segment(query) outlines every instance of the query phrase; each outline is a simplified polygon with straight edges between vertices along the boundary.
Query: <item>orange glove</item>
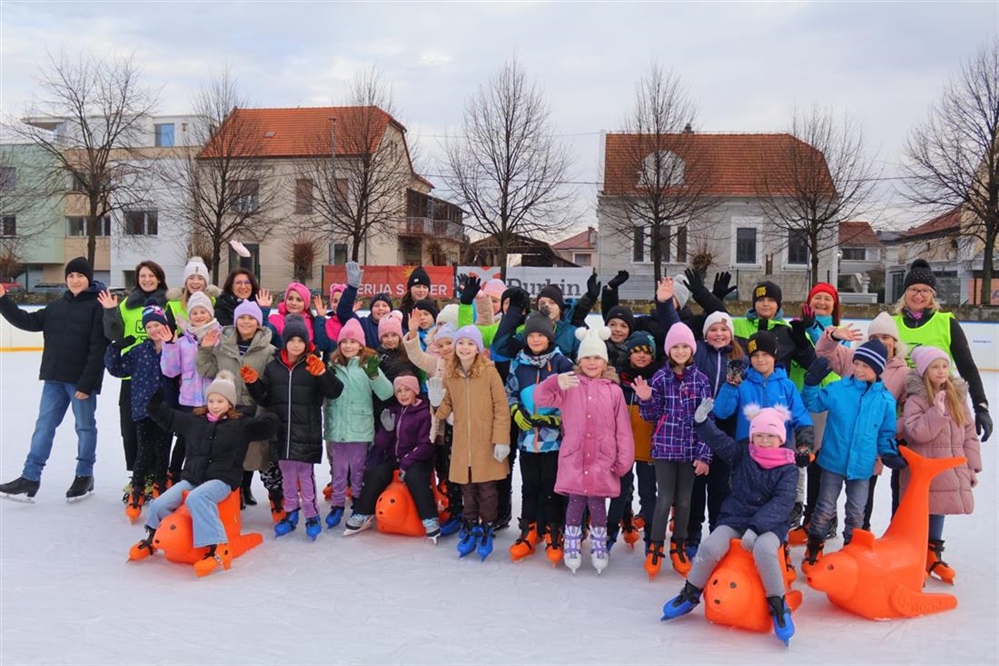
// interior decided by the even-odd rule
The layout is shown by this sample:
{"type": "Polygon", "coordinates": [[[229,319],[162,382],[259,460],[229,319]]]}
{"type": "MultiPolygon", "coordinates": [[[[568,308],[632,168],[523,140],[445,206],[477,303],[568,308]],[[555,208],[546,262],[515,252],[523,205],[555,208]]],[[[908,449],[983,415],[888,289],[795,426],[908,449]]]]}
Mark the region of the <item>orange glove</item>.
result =
{"type": "Polygon", "coordinates": [[[240,374],[244,382],[244,383],[251,384],[256,382],[259,378],[258,372],[251,367],[244,365],[240,367],[240,374]]]}
{"type": "Polygon", "coordinates": [[[305,361],[307,370],[314,376],[318,376],[322,374],[326,371],[326,365],[320,358],[314,355],[309,355],[305,361]]]}

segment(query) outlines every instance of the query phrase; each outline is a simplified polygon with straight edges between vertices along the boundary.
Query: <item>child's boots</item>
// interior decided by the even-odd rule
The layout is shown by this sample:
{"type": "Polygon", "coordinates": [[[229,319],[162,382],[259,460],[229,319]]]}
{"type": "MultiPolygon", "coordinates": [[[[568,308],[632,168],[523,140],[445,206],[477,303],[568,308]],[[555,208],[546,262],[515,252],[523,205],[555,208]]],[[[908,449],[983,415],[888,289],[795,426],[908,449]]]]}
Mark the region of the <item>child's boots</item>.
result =
{"type": "Polygon", "coordinates": [[[491,553],[493,549],[493,544],[495,528],[492,524],[480,524],[481,534],[477,548],[477,553],[483,562],[491,553]]]}
{"type": "Polygon", "coordinates": [[[346,523],[345,527],[344,536],[351,536],[370,528],[375,518],[371,515],[367,515],[358,513],[353,513],[346,523]]]}
{"type": "Polygon", "coordinates": [[[818,536],[809,535],[806,552],[801,565],[802,571],[807,574],[810,570],[822,557],[824,545],[824,540],[818,536]]]}
{"type": "Polygon", "coordinates": [[[609,565],[609,541],[606,528],[595,526],[591,528],[590,536],[591,552],[591,561],[592,565],[597,571],[598,575],[609,565]]]}
{"type": "Polygon", "coordinates": [[[272,519],[275,524],[280,522],[285,519],[286,513],[283,508],[283,492],[280,490],[271,490],[268,494],[272,515],[272,519]]]}
{"type": "Polygon", "coordinates": [[[545,537],[546,543],[546,556],[553,566],[557,566],[563,559],[563,529],[561,525],[553,524],[549,524],[545,537]]]}
{"type": "Polygon", "coordinates": [[[275,524],[275,536],[278,537],[285,536],[296,529],[299,519],[299,509],[294,510],[286,513],[285,518],[275,524]]]}
{"type": "Polygon", "coordinates": [[[135,523],[140,518],[143,504],[145,500],[144,489],[136,489],[134,486],[129,496],[125,511],[126,515],[131,523],[135,523]]]}
{"type": "Polygon", "coordinates": [[[626,510],[621,522],[621,530],[625,542],[631,550],[635,544],[642,538],[636,523],[636,518],[630,508],[626,510]]]}
{"type": "Polygon", "coordinates": [[[772,618],[774,633],[785,645],[789,645],[789,642],[795,631],[791,616],[791,610],[787,605],[784,596],[769,596],[767,600],[772,618]]]}
{"type": "Polygon", "coordinates": [[[315,541],[323,530],[317,515],[306,519],[305,528],[307,536],[310,540],[315,541]]]}
{"type": "Polygon", "coordinates": [[[647,547],[646,554],[645,569],[649,577],[650,581],[654,580],[655,576],[659,573],[664,555],[663,549],[665,544],[661,541],[650,541],[647,547]]]}
{"type": "Polygon", "coordinates": [[[536,522],[527,524],[525,520],[521,518],[520,523],[520,528],[521,532],[519,538],[509,548],[512,561],[518,561],[526,558],[534,554],[536,547],[540,540],[537,530],[536,522]]]}
{"type": "Polygon", "coordinates": [[[678,572],[681,576],[686,577],[691,568],[691,562],[688,556],[686,544],[684,540],[680,539],[671,539],[670,556],[674,570],[678,572]]]}
{"type": "Polygon", "coordinates": [[[220,565],[226,570],[230,570],[232,559],[232,553],[227,544],[218,544],[210,547],[209,551],[204,558],[193,564],[196,577],[204,577],[216,570],[220,565]]]}
{"type": "Polygon", "coordinates": [[[564,551],[563,558],[567,567],[574,573],[580,568],[582,559],[581,554],[582,528],[578,525],[566,525],[564,535],[564,551]]]}
{"type": "Polygon", "coordinates": [[[138,561],[146,558],[155,553],[156,549],[153,545],[153,541],[155,534],[155,529],[146,526],[147,534],[145,538],[131,547],[129,554],[128,561],[138,561]]]}
{"type": "Polygon", "coordinates": [[[482,535],[482,526],[477,523],[475,525],[465,522],[459,532],[459,539],[457,545],[457,549],[459,556],[463,558],[476,550],[481,539],[482,535]]]}
{"type": "Polygon", "coordinates": [[[953,585],[956,573],[952,567],[942,560],[942,553],[944,550],[944,541],[940,540],[929,540],[928,547],[926,564],[927,576],[935,576],[942,581],[953,585]]]}
{"type": "Polygon", "coordinates": [[[686,582],[679,595],[666,602],[663,608],[663,615],[661,620],[668,620],[676,618],[691,612],[699,603],[702,590],[687,582],[686,582]]]}
{"type": "Polygon", "coordinates": [[[330,512],[325,519],[327,529],[331,529],[339,525],[343,518],[345,510],[343,506],[336,506],[331,508],[330,512]]]}
{"type": "MultiPolygon", "coordinates": [[[[422,519],[422,523],[427,537],[435,546],[442,533],[441,527],[437,518],[422,519]]],[[[370,523],[370,517],[369,520],[369,525],[370,523]]]]}

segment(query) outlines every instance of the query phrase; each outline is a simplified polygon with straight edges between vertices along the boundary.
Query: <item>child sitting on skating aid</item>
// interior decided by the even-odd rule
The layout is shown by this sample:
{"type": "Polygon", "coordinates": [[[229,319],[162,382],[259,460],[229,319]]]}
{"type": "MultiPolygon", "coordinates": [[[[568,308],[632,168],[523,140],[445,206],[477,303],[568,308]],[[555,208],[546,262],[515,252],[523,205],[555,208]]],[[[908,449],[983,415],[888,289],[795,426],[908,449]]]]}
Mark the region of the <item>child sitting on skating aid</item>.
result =
{"type": "Polygon", "coordinates": [[[716,566],[729,550],[731,539],[741,537],[743,548],[752,553],[770,608],[775,635],[787,644],[795,631],[785,596],[784,562],[780,550],[788,531],[788,518],[795,501],[798,475],[794,451],[785,447],[786,433],[785,423],[791,416],[785,407],[760,409],[751,420],[748,446],[731,438],[720,430],[709,417],[713,407],[713,399],[709,397],[700,404],[694,416],[698,437],[710,447],[715,456],[724,459],[732,470],[731,493],[722,503],[717,527],[702,542],[695,556],[685,584],[679,595],[666,603],[663,609],[663,619],[672,619],[688,613],[698,604],[703,590],[716,566]]]}
{"type": "Polygon", "coordinates": [[[153,541],[156,530],[161,521],[185,502],[191,515],[195,548],[210,547],[209,552],[194,565],[195,574],[200,577],[209,574],[221,565],[228,570],[232,557],[225,528],[219,517],[217,505],[241,485],[244,459],[250,441],[268,439],[273,435],[279,422],[277,415],[268,412],[257,418],[244,418],[234,409],[237,398],[233,374],[222,370],[206,390],[207,405],[195,408],[191,413],[172,409],[162,401],[161,393],[154,394],[148,405],[150,416],[163,429],[183,437],[188,444],[181,479],[152,502],[146,522],[147,537],[131,548],[129,561],[142,560],[156,551],[153,541]],[[188,492],[186,503],[183,492],[188,492]]]}

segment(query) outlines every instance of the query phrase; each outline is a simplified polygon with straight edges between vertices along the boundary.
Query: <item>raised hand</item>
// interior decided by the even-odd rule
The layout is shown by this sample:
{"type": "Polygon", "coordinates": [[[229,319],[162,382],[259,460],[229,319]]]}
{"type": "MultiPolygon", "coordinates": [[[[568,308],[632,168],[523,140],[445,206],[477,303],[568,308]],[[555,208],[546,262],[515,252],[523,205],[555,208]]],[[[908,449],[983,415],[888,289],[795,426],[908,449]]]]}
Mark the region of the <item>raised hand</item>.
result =
{"type": "Polygon", "coordinates": [[[947,407],[946,392],[944,391],[940,391],[935,394],[934,400],[934,406],[937,407],[942,414],[947,415],[948,413],[947,407]]]}
{"type": "Polygon", "coordinates": [[[188,322],[184,312],[182,311],[177,313],[176,320],[176,326],[182,333],[186,333],[188,326],[188,322]]]}
{"type": "Polygon", "coordinates": [[[109,290],[104,290],[99,293],[97,299],[101,306],[105,309],[111,310],[118,307],[118,299],[116,295],[111,294],[109,290]]]}
{"type": "Polygon", "coordinates": [[[714,402],[713,398],[709,397],[702,401],[695,411],[694,417],[695,423],[702,423],[707,420],[713,409],[714,402]]]}
{"type": "Polygon", "coordinates": [[[731,274],[726,271],[716,273],[714,280],[712,291],[712,294],[720,300],[724,300],[729,294],[737,291],[737,286],[730,286],[731,278],[731,274]]]}
{"type": "Polygon", "coordinates": [[[420,318],[415,309],[411,310],[408,316],[408,329],[409,333],[417,335],[420,327],[420,318]]]}
{"type": "Polygon", "coordinates": [[[801,320],[807,330],[808,329],[812,328],[816,323],[814,308],[807,304],[803,304],[801,307],[801,320]]]}
{"type": "Polygon", "coordinates": [[[691,268],[687,268],[684,272],[686,282],[691,294],[695,294],[705,288],[702,276],[697,271],[691,268]]]}
{"type": "Polygon", "coordinates": [[[733,386],[738,387],[742,382],[746,368],[745,362],[740,359],[732,359],[728,361],[726,369],[726,382],[733,386]]]}
{"type": "Polygon", "coordinates": [[[443,379],[436,377],[432,377],[427,380],[427,395],[431,406],[435,408],[439,407],[445,397],[446,391],[445,387],[443,385],[443,379]]]}
{"type": "Polygon", "coordinates": [[[637,397],[642,401],[649,400],[652,396],[652,388],[644,378],[638,375],[633,382],[633,388],[637,397]]]}
{"type": "Polygon", "coordinates": [[[200,343],[201,347],[211,348],[217,345],[220,338],[220,329],[216,328],[212,328],[204,334],[200,343]]]}
{"type": "Polygon", "coordinates": [[[601,284],[598,278],[596,271],[594,270],[588,278],[587,281],[587,290],[586,295],[594,301],[599,297],[601,284]]]}
{"type": "Polygon", "coordinates": [[[852,324],[847,324],[840,327],[831,327],[830,335],[833,339],[853,342],[863,340],[864,335],[859,328],[852,324]]]}
{"type": "Polygon", "coordinates": [[[472,305],[481,288],[481,282],[479,278],[475,276],[465,276],[464,284],[461,289],[460,299],[460,303],[466,305],[472,305]]]}
{"type": "Polygon", "coordinates": [[[358,262],[352,261],[348,261],[346,265],[347,285],[355,288],[355,289],[361,286],[363,275],[363,271],[358,262]]]}
{"type": "Polygon", "coordinates": [[[379,373],[379,357],[373,353],[364,366],[365,373],[369,379],[373,380],[377,378],[379,373]]]}
{"type": "Polygon", "coordinates": [[[662,278],[661,278],[657,284],[656,295],[656,301],[662,303],[666,303],[673,299],[675,293],[673,279],[667,276],[662,278]]]}
{"type": "Polygon", "coordinates": [[[256,301],[258,306],[262,309],[273,307],[273,294],[268,290],[264,289],[260,289],[257,294],[256,301]]]}
{"type": "Polygon", "coordinates": [[[250,366],[242,365],[239,371],[241,377],[246,384],[252,384],[259,380],[259,376],[256,370],[250,366]]]}
{"type": "Polygon", "coordinates": [[[305,361],[306,368],[310,374],[318,377],[326,372],[326,366],[322,359],[310,353],[307,357],[305,361]]]}
{"type": "Polygon", "coordinates": [[[609,289],[617,289],[629,279],[630,275],[628,271],[624,270],[620,270],[616,273],[615,277],[610,280],[607,285],[609,289]]]}
{"type": "Polygon", "coordinates": [[[326,312],[325,306],[321,295],[316,295],[313,299],[313,308],[317,314],[317,316],[325,316],[326,312]]]}
{"type": "Polygon", "coordinates": [[[579,386],[580,381],[575,372],[569,371],[571,372],[562,373],[557,375],[558,379],[557,379],[559,386],[563,390],[568,390],[579,386]]]}

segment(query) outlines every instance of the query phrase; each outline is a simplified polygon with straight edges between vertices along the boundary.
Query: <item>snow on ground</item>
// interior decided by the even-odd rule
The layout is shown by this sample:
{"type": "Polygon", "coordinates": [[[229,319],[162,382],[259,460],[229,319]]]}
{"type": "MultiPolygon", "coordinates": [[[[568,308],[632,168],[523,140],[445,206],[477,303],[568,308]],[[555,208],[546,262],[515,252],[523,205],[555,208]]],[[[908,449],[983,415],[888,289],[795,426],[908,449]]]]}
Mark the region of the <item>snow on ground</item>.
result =
{"type": "MultiPolygon", "coordinates": [[[[265,543],[234,562],[232,571],[196,581],[189,566],[168,563],[162,557],[126,565],[127,549],[143,535],[141,526],[128,524],[121,502],[121,486],[127,481],[117,426],[117,380],[108,377],[98,406],[100,443],[95,496],[69,506],[63,496],[73,478],[75,441],[70,414],[60,430],[34,506],[0,500],[0,664],[194,664],[551,663],[756,663],[995,664],[999,653],[997,562],[997,434],[983,448],[985,462],[974,516],[947,518],[947,558],[957,571],[958,610],[915,620],[872,623],[841,610],[801,583],[805,601],[794,617],[797,631],[788,650],[772,636],[709,625],[701,609],[673,623],[659,622],[661,606],[682,587],[682,579],[666,567],[653,583],[645,577],[642,554],[619,543],[612,551],[610,567],[599,578],[587,562],[575,577],[563,566],[553,570],[542,553],[514,565],[506,550],[516,537],[513,528],[499,533],[494,554],[485,562],[458,559],[451,536],[435,547],[423,539],[365,533],[346,540],[337,529],[311,544],[300,530],[276,543],[267,507],[261,504],[244,512],[244,531],[264,532],[265,543]]],[[[41,384],[36,380],[40,353],[0,353],[0,477],[4,482],[19,475],[34,423],[41,384]]],[[[876,532],[886,527],[890,500],[887,482],[878,485],[876,532]]],[[[991,404],[999,406],[999,373],[985,374],[991,404]]],[[[930,582],[929,590],[946,591],[947,585],[930,582]]],[[[325,465],[317,469],[319,482],[325,482],[325,465]]],[[[257,478],[256,496],[265,495],[257,478]]]]}

